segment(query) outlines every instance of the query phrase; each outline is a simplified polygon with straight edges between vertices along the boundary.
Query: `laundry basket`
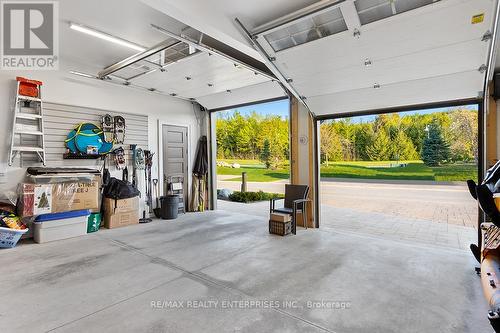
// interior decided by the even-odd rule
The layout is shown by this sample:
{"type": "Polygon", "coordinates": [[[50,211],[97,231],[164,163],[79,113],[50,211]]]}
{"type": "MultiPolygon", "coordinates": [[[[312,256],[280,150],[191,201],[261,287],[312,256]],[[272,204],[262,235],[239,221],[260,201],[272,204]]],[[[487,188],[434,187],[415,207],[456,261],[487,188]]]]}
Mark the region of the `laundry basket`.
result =
{"type": "Polygon", "coordinates": [[[0,248],[11,248],[15,247],[15,246],[23,234],[25,234],[28,230],[29,229],[19,230],[2,227],[0,227],[0,248]]]}

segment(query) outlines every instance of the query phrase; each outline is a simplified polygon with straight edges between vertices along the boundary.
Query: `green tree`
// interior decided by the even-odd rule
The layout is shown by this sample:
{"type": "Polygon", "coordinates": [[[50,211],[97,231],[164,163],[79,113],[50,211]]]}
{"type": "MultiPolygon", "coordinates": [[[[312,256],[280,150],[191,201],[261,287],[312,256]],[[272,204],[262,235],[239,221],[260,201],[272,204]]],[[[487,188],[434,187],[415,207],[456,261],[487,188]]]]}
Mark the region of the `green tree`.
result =
{"type": "Polygon", "coordinates": [[[320,136],[321,138],[320,147],[322,159],[328,167],[330,161],[337,161],[342,160],[343,155],[341,141],[339,136],[336,132],[333,126],[329,123],[323,123],[320,127],[320,136]]]}
{"type": "Polygon", "coordinates": [[[264,142],[262,150],[260,154],[260,159],[265,165],[268,170],[271,166],[271,154],[270,143],[268,139],[265,139],[264,142]]]}
{"type": "Polygon", "coordinates": [[[355,137],[355,152],[356,160],[368,160],[370,159],[367,153],[367,147],[372,146],[372,141],[375,137],[373,129],[373,123],[363,123],[356,126],[355,137]]]}
{"type": "Polygon", "coordinates": [[[222,118],[218,118],[216,122],[216,126],[217,130],[216,132],[217,148],[217,154],[219,158],[226,158],[234,156],[234,139],[230,130],[230,121],[222,118]]]}
{"type": "Polygon", "coordinates": [[[423,143],[422,159],[426,165],[431,166],[437,166],[448,161],[450,157],[450,145],[446,141],[443,136],[441,127],[436,123],[431,123],[427,128],[427,136],[423,143]]]}
{"type": "Polygon", "coordinates": [[[385,130],[379,130],[375,135],[371,145],[367,149],[367,155],[371,161],[382,161],[390,159],[391,149],[390,144],[391,144],[389,136],[386,134],[385,130]]]}
{"type": "Polygon", "coordinates": [[[355,125],[352,123],[350,118],[347,118],[339,120],[333,121],[331,126],[332,126],[336,133],[338,133],[342,149],[342,160],[347,161],[356,160],[355,151],[355,125]]]}
{"type": "Polygon", "coordinates": [[[412,142],[404,132],[403,130],[399,130],[392,141],[391,148],[392,146],[391,160],[414,160],[418,159],[419,155],[416,150],[412,142]]]}
{"type": "Polygon", "coordinates": [[[478,115],[475,111],[464,109],[458,109],[449,113],[450,121],[450,125],[447,129],[447,134],[445,137],[449,138],[451,155],[451,159],[454,161],[477,161],[478,157],[478,115]]]}
{"type": "Polygon", "coordinates": [[[258,138],[255,134],[259,132],[259,125],[260,119],[256,113],[253,113],[245,118],[241,117],[242,121],[238,127],[239,131],[235,133],[236,137],[236,145],[237,145],[239,154],[241,158],[255,159],[257,151],[258,143],[258,138]]]}
{"type": "MultiPolygon", "coordinates": [[[[422,114],[390,114],[380,115],[368,122],[352,121],[348,118],[323,122],[321,126],[321,156],[324,161],[378,160],[382,159],[387,160],[391,159],[410,160],[423,156],[424,142],[429,134],[424,130],[433,123],[440,128],[443,140],[450,143],[449,148],[450,156],[445,160],[450,161],[468,161],[477,160],[478,140],[478,120],[477,111],[464,108],[458,108],[443,112],[437,112],[422,114]]],[[[244,159],[259,159],[264,147],[264,140],[268,140],[270,154],[269,159],[270,167],[277,167],[284,163],[289,157],[289,120],[283,117],[270,115],[263,117],[254,112],[249,114],[242,114],[237,111],[218,112],[216,125],[217,153],[217,158],[244,159]]]]}

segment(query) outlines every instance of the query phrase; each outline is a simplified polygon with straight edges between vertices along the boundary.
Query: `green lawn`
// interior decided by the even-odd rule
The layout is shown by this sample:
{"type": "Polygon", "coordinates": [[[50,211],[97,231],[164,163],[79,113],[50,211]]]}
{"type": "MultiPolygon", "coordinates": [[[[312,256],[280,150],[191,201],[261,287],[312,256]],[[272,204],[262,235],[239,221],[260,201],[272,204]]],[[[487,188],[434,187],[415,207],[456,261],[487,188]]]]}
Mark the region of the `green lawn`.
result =
{"type": "MultiPolygon", "coordinates": [[[[405,180],[457,181],[464,181],[468,179],[472,179],[477,180],[477,166],[473,164],[453,164],[437,167],[429,167],[424,165],[422,161],[407,161],[398,163],[406,163],[407,165],[403,167],[387,167],[392,163],[397,162],[330,162],[329,166],[321,165],[321,177],[332,178],[384,179],[405,180]]],[[[224,160],[229,163],[237,162],[241,165],[241,169],[236,169],[225,167],[217,167],[217,175],[234,175],[235,177],[228,180],[237,181],[241,181],[241,172],[247,172],[247,181],[260,182],[267,182],[290,178],[288,169],[269,170],[265,169],[264,165],[258,161],[252,160],[224,160]]]]}
{"type": "Polygon", "coordinates": [[[243,166],[239,169],[235,169],[227,167],[217,167],[217,175],[232,175],[236,176],[227,180],[234,181],[241,181],[241,176],[242,172],[247,172],[247,180],[253,182],[269,182],[278,180],[283,179],[289,179],[289,170],[267,170],[264,165],[248,166],[243,166]]]}
{"type": "Polygon", "coordinates": [[[478,174],[478,167],[473,164],[452,164],[454,165],[449,165],[442,167],[436,167],[432,168],[435,175],[435,181],[462,181],[466,180],[471,179],[477,182],[478,174]]]}
{"type": "Polygon", "coordinates": [[[237,163],[241,165],[242,166],[253,166],[260,167],[264,168],[265,167],[260,160],[252,160],[232,159],[217,159],[218,162],[225,162],[230,164],[237,163]]]}

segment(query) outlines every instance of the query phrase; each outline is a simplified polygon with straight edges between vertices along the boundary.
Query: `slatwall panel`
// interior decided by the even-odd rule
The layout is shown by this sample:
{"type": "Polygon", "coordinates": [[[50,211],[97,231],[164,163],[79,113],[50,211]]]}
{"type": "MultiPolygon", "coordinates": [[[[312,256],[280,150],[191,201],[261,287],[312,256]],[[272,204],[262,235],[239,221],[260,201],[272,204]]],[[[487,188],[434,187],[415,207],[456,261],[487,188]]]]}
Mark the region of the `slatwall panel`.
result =
{"type": "MultiPolygon", "coordinates": [[[[88,122],[96,124],[100,127],[101,115],[108,114],[115,116],[119,115],[125,118],[126,127],[125,134],[125,140],[123,145],[115,145],[112,149],[122,146],[127,153],[127,165],[131,162],[131,152],[129,148],[130,144],[137,144],[137,148],[148,149],[148,116],[144,115],[134,114],[76,106],[52,103],[44,103],[44,123],[47,166],[64,166],[93,167],[103,165],[101,160],[85,159],[69,160],[63,159],[63,155],[66,151],[64,142],[69,132],[79,124],[83,122],[88,122]]],[[[26,156],[23,160],[23,167],[37,165],[32,158],[26,156]]],[[[107,161],[114,163],[111,158],[107,161]]]]}

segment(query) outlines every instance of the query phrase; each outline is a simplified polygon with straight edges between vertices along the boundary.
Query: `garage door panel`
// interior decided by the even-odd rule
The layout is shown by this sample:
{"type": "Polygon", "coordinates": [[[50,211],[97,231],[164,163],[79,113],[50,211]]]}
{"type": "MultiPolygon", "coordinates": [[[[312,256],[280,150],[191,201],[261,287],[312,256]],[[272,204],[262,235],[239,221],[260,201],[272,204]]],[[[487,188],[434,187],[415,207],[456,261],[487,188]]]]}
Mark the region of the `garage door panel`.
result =
{"type": "Polygon", "coordinates": [[[437,49],[425,51],[394,59],[378,61],[374,60],[374,64],[368,68],[361,65],[336,70],[333,76],[330,72],[322,71],[316,72],[310,77],[299,77],[294,79],[297,83],[296,88],[306,96],[314,96],[349,90],[372,87],[376,83],[384,85],[416,80],[475,70],[479,76],[483,75],[477,70],[483,63],[483,57],[486,50],[486,43],[478,41],[473,41],[454,45],[444,49],[437,49]],[[419,68],[418,72],[412,68],[419,68]],[[312,80],[314,85],[308,84],[312,80]],[[455,54],[451,58],[449,54],[455,54]]]}
{"type": "Polygon", "coordinates": [[[476,70],[471,72],[461,73],[435,78],[426,79],[407,82],[382,87],[379,89],[368,88],[312,97],[307,100],[309,106],[319,116],[333,115],[343,113],[351,113],[374,110],[426,104],[467,99],[473,99],[478,98],[479,91],[476,88],[482,84],[482,78],[476,70]]]}
{"type": "Polygon", "coordinates": [[[236,105],[256,103],[261,101],[279,98],[285,98],[286,96],[283,90],[277,82],[268,81],[267,82],[254,85],[243,88],[233,90],[230,92],[224,92],[212,95],[204,96],[197,99],[200,104],[209,109],[216,109],[235,106],[236,105]]]}

